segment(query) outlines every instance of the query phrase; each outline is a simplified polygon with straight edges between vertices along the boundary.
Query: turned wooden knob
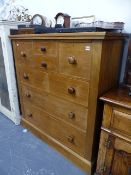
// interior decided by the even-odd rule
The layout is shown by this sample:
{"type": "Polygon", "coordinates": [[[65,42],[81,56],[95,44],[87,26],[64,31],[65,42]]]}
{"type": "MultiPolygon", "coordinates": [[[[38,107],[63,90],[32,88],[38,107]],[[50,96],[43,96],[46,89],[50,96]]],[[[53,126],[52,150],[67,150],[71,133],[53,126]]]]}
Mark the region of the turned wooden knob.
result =
{"type": "Polygon", "coordinates": [[[69,141],[67,142],[74,143],[74,136],[68,136],[67,140],[69,141]]]}
{"type": "Polygon", "coordinates": [[[73,87],[69,87],[68,89],[68,93],[73,94],[75,94],[75,88],[73,87]]]}
{"type": "Polygon", "coordinates": [[[112,144],[111,140],[105,140],[105,147],[109,149],[110,148],[112,144]]]}
{"type": "Polygon", "coordinates": [[[101,168],[101,173],[102,173],[106,172],[107,168],[105,165],[101,168]]]}
{"type": "Polygon", "coordinates": [[[33,117],[32,113],[27,114],[28,117],[31,118],[33,117]]]}
{"type": "Polygon", "coordinates": [[[22,53],[20,53],[22,57],[26,57],[26,53],[22,51],[20,52],[22,53]]]}
{"type": "Polygon", "coordinates": [[[41,67],[47,68],[47,63],[43,61],[42,63],[41,61],[41,67]]]}
{"type": "Polygon", "coordinates": [[[76,64],[76,58],[72,56],[71,56],[67,58],[69,59],[68,60],[69,64],[76,64]]]}
{"type": "Polygon", "coordinates": [[[74,119],[75,117],[75,113],[73,112],[69,112],[68,115],[69,119],[74,119]]]}
{"type": "Polygon", "coordinates": [[[41,47],[41,51],[44,52],[46,51],[46,47],[41,47]]]}
{"type": "Polygon", "coordinates": [[[23,78],[26,80],[30,79],[29,78],[29,76],[25,73],[24,72],[23,78]]]}
{"type": "Polygon", "coordinates": [[[26,97],[30,98],[31,96],[31,95],[28,91],[26,94],[26,97]]]}

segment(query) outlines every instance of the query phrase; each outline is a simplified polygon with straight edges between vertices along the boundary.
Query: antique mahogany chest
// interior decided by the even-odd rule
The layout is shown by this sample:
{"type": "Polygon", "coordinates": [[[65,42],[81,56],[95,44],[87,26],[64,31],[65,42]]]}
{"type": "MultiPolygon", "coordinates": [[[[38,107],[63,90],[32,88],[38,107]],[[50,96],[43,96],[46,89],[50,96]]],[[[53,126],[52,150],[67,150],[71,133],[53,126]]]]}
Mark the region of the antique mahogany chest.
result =
{"type": "Polygon", "coordinates": [[[126,87],[122,87],[117,89],[113,89],[100,98],[103,100],[105,104],[104,106],[103,119],[101,130],[101,135],[99,149],[97,164],[96,175],[131,175],[131,98],[129,95],[129,89],[126,87]]]}
{"type": "Polygon", "coordinates": [[[54,147],[79,166],[88,172],[91,173],[97,158],[96,153],[98,142],[96,135],[97,131],[96,126],[100,119],[99,115],[97,115],[98,108],[97,101],[98,97],[117,84],[120,64],[120,60],[123,46],[123,35],[118,33],[94,32],[85,32],[81,33],[70,33],[34,34],[30,34],[14,35],[10,36],[12,43],[14,52],[14,56],[19,92],[22,115],[22,124],[48,143],[54,147]]]}

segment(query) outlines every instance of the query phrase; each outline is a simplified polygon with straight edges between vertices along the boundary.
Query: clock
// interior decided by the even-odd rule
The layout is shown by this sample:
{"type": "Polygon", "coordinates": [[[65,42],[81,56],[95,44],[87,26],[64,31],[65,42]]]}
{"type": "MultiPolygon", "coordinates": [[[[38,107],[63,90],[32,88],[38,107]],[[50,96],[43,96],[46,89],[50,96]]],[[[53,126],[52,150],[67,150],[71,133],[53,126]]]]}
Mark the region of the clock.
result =
{"type": "Polygon", "coordinates": [[[45,21],[45,17],[39,14],[35,14],[32,18],[31,21],[31,25],[40,25],[45,26],[46,22],[45,21]]]}
{"type": "Polygon", "coordinates": [[[69,28],[70,26],[70,16],[68,14],[64,13],[58,13],[55,17],[56,23],[55,27],[58,28],[56,27],[60,27],[69,28]]]}

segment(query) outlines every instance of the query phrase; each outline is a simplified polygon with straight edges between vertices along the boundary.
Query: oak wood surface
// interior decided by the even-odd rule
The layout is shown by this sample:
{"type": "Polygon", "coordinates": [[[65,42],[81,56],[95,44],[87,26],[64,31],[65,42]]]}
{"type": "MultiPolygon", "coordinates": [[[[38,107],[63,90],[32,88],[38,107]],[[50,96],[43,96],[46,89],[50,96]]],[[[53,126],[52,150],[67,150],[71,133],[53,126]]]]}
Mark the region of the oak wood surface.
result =
{"type": "Polygon", "coordinates": [[[92,52],[92,47],[91,43],[86,42],[86,41],[83,43],[77,43],[74,41],[75,42],[71,42],[65,43],[63,42],[59,43],[59,72],[65,74],[69,75],[83,78],[88,81],[89,79],[90,81],[90,75],[91,69],[90,71],[91,66],[92,52]],[[71,61],[72,59],[72,63],[71,61]]]}
{"type": "Polygon", "coordinates": [[[27,103],[23,103],[24,107],[24,110],[23,117],[27,120],[38,128],[49,135],[62,143],[66,146],[73,150],[75,152],[80,154],[80,155],[84,157],[85,145],[85,132],[80,131],[68,124],[64,122],[53,117],[44,111],[33,105],[27,103]]]}
{"type": "Polygon", "coordinates": [[[74,103],[64,100],[52,95],[42,91],[40,89],[31,87],[26,85],[21,84],[21,93],[22,101],[26,102],[24,103],[29,103],[39,107],[40,108],[41,108],[45,111],[51,115],[52,115],[55,117],[65,121],[72,125],[77,127],[81,129],[82,130],[86,130],[87,126],[87,119],[88,109],[82,106],[83,105],[78,105],[74,103]],[[29,99],[26,95],[28,92],[31,96],[29,99]],[[75,114],[71,117],[71,113],[75,114]]]}
{"type": "MultiPolygon", "coordinates": [[[[53,136],[56,139],[59,135],[59,131],[66,126],[66,128],[71,128],[70,133],[72,130],[79,131],[75,134],[79,136],[84,132],[84,139],[82,139],[82,148],[76,152],[80,155],[75,158],[74,153],[68,157],[76,162],[82,167],[81,162],[80,164],[81,159],[90,162],[90,166],[86,163],[88,171],[93,175],[93,170],[96,160],[96,153],[98,149],[99,134],[101,119],[102,117],[98,111],[100,110],[97,99],[98,100],[99,96],[117,84],[120,59],[120,54],[122,47],[122,41],[126,35],[101,32],[92,33],[54,34],[32,35],[18,35],[10,37],[13,43],[15,64],[18,82],[20,98],[23,116],[22,123],[38,135],[44,139],[47,134],[46,141],[52,136],[51,144],[57,143],[58,146],[68,150],[68,145],[59,138],[59,143],[53,140],[53,136]],[[38,110],[39,115],[31,124],[31,119],[24,119],[24,111],[31,108],[37,117],[36,111],[38,110]],[[26,55],[18,53],[25,48],[22,43],[22,48],[17,49],[17,41],[20,42],[30,43],[27,50],[27,59],[20,60],[21,56],[24,57],[26,55]],[[48,128],[48,134],[44,131],[46,126],[45,126],[39,122],[44,118],[41,117],[44,110],[48,119],[44,121],[48,123],[48,124],[53,123],[52,127],[55,127],[55,129],[48,128]],[[75,112],[76,118],[76,122],[67,120],[67,112],[69,118],[69,112],[75,112]],[[113,63],[114,60],[114,66],[109,68],[109,62],[113,63]],[[43,61],[43,68],[39,67],[40,62],[43,61]],[[28,109],[24,106],[28,104],[28,109]],[[51,136],[51,130],[54,135],[51,136]],[[116,45],[116,53],[114,51],[116,45]],[[44,65],[46,61],[47,67],[44,65]],[[57,125],[61,122],[61,126],[57,125]],[[60,122],[53,122],[54,120],[60,122]],[[106,80],[108,78],[109,82],[106,80]]],[[[77,141],[79,149],[81,143],[77,141]]],[[[75,114],[70,113],[70,118],[75,114]]],[[[70,142],[73,137],[69,137],[70,142]]],[[[85,170],[85,163],[84,168],[85,170]]]]}
{"type": "Polygon", "coordinates": [[[36,127],[29,122],[23,118],[22,119],[22,125],[27,128],[36,135],[43,140],[47,141],[45,142],[47,143],[54,147],[65,156],[66,156],[66,159],[68,156],[68,159],[72,160],[74,163],[84,170],[90,174],[91,174],[91,169],[92,165],[91,162],[81,156],[70,149],[63,144],[62,144],[52,137],[36,127]]]}

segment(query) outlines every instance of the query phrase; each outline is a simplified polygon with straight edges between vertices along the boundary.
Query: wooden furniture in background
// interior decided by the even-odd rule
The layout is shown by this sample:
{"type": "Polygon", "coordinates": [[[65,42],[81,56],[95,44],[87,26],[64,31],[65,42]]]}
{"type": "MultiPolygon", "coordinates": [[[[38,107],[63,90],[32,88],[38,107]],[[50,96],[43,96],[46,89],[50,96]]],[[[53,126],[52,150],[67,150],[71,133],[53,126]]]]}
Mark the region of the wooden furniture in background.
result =
{"type": "Polygon", "coordinates": [[[117,33],[95,32],[89,32],[85,33],[63,33],[59,34],[55,33],[50,34],[14,35],[11,36],[13,47],[17,78],[18,82],[20,99],[22,111],[22,125],[28,128],[37,135],[63,153],[63,154],[82,168],[91,173],[96,162],[96,155],[98,144],[99,133],[96,127],[100,128],[100,115],[97,115],[98,108],[97,103],[97,98],[112,87],[117,85],[119,66],[123,45],[123,41],[124,35],[117,33]]]}
{"type": "Polygon", "coordinates": [[[131,98],[129,95],[129,89],[125,87],[113,90],[110,91],[102,97],[100,99],[104,101],[105,102],[104,109],[103,120],[101,130],[101,134],[99,150],[98,156],[97,165],[96,175],[131,175],[131,98]]]}
{"type": "Polygon", "coordinates": [[[125,84],[130,87],[131,87],[131,35],[130,37],[128,51],[128,53],[126,67],[124,80],[124,84],[125,84]]]}

